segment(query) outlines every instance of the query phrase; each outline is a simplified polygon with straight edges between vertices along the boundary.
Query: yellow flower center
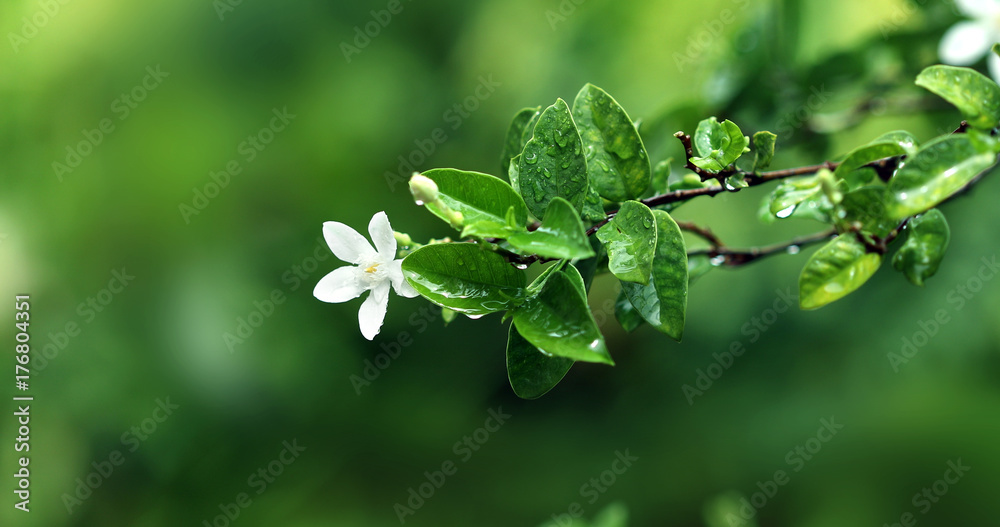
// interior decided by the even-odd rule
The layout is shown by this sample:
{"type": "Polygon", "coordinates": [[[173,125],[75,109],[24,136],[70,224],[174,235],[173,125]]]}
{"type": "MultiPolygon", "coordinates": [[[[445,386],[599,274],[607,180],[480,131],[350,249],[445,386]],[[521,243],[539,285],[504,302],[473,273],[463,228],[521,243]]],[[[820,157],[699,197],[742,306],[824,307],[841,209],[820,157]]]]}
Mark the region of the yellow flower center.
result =
{"type": "Polygon", "coordinates": [[[363,270],[367,273],[373,274],[377,272],[377,267],[381,264],[377,263],[376,263],[363,270]]]}

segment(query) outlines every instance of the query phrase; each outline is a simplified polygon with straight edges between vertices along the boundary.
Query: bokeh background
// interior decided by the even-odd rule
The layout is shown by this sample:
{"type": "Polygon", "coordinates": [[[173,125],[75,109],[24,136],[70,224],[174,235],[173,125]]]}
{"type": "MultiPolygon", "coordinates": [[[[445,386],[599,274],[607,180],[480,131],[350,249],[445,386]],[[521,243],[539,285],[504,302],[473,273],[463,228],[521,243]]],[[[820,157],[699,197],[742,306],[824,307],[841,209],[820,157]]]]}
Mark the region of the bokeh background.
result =
{"type": "MultiPolygon", "coordinates": [[[[501,317],[443,323],[422,299],[391,298],[383,333],[368,343],[357,329],[358,301],[323,305],[310,294],[319,277],[340,265],[320,240],[322,221],[337,220],[363,229],[374,212],[386,210],[395,228],[419,240],[448,235],[447,227],[411,203],[400,155],[419,169],[454,167],[497,174],[505,126],[518,109],[572,98],[586,81],[607,89],[638,120],[654,161],[681,154],[671,135],[710,115],[733,119],[747,132],[766,129],[780,133],[776,168],[823,162],[895,128],[927,139],[957,126],[958,113],[911,85],[920,68],[936,63],[939,37],[962,17],[951,2],[887,0],[804,1],[484,0],[333,2],[6,0],[0,7],[0,270],[6,371],[13,371],[13,294],[31,294],[33,369],[31,380],[31,513],[14,510],[14,403],[0,417],[1,524],[15,526],[399,526],[396,509],[449,460],[458,468],[404,524],[517,526],[570,525],[564,513],[582,510],[581,527],[609,506],[605,526],[627,509],[629,526],[720,526],[782,469],[789,478],[746,525],[811,527],[895,524],[909,512],[918,525],[991,525],[997,523],[1000,476],[1000,281],[974,280],[998,248],[1000,186],[992,177],[944,209],[954,233],[949,254],[938,274],[921,290],[887,266],[858,293],[814,313],[782,308],[809,253],[776,257],[736,271],[716,270],[693,285],[685,341],[678,345],[647,327],[624,335],[605,306],[616,292],[611,281],[598,280],[590,296],[618,366],[578,364],[557,388],[538,401],[519,401],[507,385],[501,317]],[[683,393],[736,341],[747,349],[699,396],[683,393]],[[958,461],[972,468],[925,508],[918,496],[958,461]],[[894,368],[887,355],[901,352],[906,339],[922,344],[907,362],[894,368]],[[827,442],[815,440],[823,418],[844,426],[827,442]],[[480,433],[492,410],[511,415],[497,431],[480,433]],[[621,475],[608,471],[625,451],[636,459],[621,475]],[[227,167],[236,169],[223,189],[211,185],[227,167]],[[287,108],[282,131],[262,132],[287,108]],[[295,441],[306,449],[293,458],[281,452],[295,441]],[[942,309],[948,322],[929,324],[942,309]],[[234,508],[243,492],[250,506],[234,508]]],[[[732,246],[767,244],[820,229],[804,220],[762,225],[756,210],[769,189],[755,189],[686,204],[673,215],[709,225],[732,246]]],[[[20,396],[8,374],[2,392],[20,396]]]]}

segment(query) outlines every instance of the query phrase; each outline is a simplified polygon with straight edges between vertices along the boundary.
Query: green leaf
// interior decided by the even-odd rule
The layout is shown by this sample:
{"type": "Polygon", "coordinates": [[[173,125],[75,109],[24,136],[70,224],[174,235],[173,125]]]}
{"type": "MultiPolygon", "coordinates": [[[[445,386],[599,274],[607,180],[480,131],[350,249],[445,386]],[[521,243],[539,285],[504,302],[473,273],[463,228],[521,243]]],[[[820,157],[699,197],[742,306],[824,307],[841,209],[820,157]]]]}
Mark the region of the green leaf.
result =
{"type": "Polygon", "coordinates": [[[534,132],[534,130],[542,114],[542,107],[538,107],[538,111],[535,112],[525,126],[523,132],[521,140],[522,152],[523,154],[523,147],[531,138],[534,132]]]}
{"type": "Polygon", "coordinates": [[[464,238],[472,237],[481,239],[492,238],[498,238],[505,239],[513,235],[518,232],[527,231],[525,227],[513,228],[505,224],[501,224],[491,221],[481,221],[469,224],[465,224],[460,236],[464,238]]]}
{"type": "Polygon", "coordinates": [[[906,154],[912,154],[916,152],[919,147],[919,141],[910,133],[906,131],[899,130],[886,133],[872,141],[870,144],[887,143],[893,143],[898,145],[905,150],[906,154]]]}
{"type": "Polygon", "coordinates": [[[575,362],[573,359],[548,355],[542,352],[521,336],[512,323],[509,332],[506,354],[506,362],[509,382],[515,394],[524,399],[537,399],[549,391],[560,382],[575,362]]]}
{"type": "Polygon", "coordinates": [[[694,146],[701,157],[691,157],[691,162],[700,168],[715,173],[720,172],[738,159],[745,152],[750,140],[745,136],[736,124],[728,120],[720,124],[714,116],[700,122],[693,139],[694,146]]]}
{"type": "Polygon", "coordinates": [[[576,211],[571,204],[562,198],[556,197],[550,201],[545,217],[538,229],[532,232],[519,232],[512,235],[508,238],[508,242],[514,247],[526,253],[550,258],[565,259],[585,259],[595,256],[582,223],[576,211]]]}
{"type": "Polygon", "coordinates": [[[580,136],[566,102],[560,99],[543,111],[534,129],[533,136],[526,144],[521,156],[518,179],[519,189],[530,212],[541,220],[553,196],[565,199],[577,210],[581,210],[588,190],[587,165],[582,149],[580,136]]]}
{"type": "Polygon", "coordinates": [[[520,196],[521,192],[519,184],[519,171],[521,155],[519,154],[511,159],[507,173],[510,184],[513,190],[520,196]]]}
{"type": "Polygon", "coordinates": [[[802,270],[799,280],[799,293],[800,307],[805,310],[817,309],[848,295],[866,282],[878,270],[882,259],[880,254],[867,252],[865,247],[853,233],[847,233],[839,236],[813,254],[802,270]]]}
{"type": "Polygon", "coordinates": [[[651,275],[657,236],[653,212],[645,205],[636,201],[626,201],[612,220],[600,228],[596,234],[599,239],[606,247],[609,255],[609,269],[612,274],[622,281],[648,284],[651,275]]]}
{"type": "Polygon", "coordinates": [[[526,141],[525,134],[529,123],[535,116],[540,114],[541,107],[534,108],[526,108],[517,113],[509,126],[506,136],[503,151],[501,157],[501,174],[508,174],[511,160],[520,154],[526,141]]]}
{"type": "MultiPolygon", "coordinates": [[[[522,226],[527,223],[527,209],[522,199],[507,182],[487,174],[451,169],[433,169],[422,174],[434,181],[437,185],[441,202],[449,209],[460,212],[464,218],[464,224],[469,225],[481,222],[489,222],[502,225],[507,223],[508,214],[513,214],[513,218],[517,225],[522,226]]],[[[427,203],[425,207],[438,217],[451,224],[449,211],[441,208],[437,203],[427,203]]]]}
{"type": "Polygon", "coordinates": [[[897,142],[893,141],[885,142],[873,143],[859,147],[849,153],[842,163],[835,169],[834,176],[839,179],[843,179],[847,184],[848,190],[856,189],[872,181],[876,174],[874,168],[862,168],[866,165],[881,159],[907,154],[907,150],[897,142]]]}
{"type": "Polygon", "coordinates": [[[689,283],[687,253],[682,233],[674,220],[665,211],[653,210],[657,232],[656,248],[650,282],[646,285],[629,282],[621,282],[621,286],[630,302],[648,323],[678,341],[682,339],[687,301],[687,293],[689,283]]]}
{"type": "Polygon", "coordinates": [[[584,288],[585,292],[589,290],[596,274],[600,263],[606,258],[607,254],[605,247],[595,235],[588,238],[591,248],[596,255],[587,259],[578,261],[572,264],[580,272],[585,284],[584,288]]]}
{"type": "Polygon", "coordinates": [[[924,69],[917,77],[916,84],[938,95],[957,107],[971,126],[987,130],[996,127],[1000,119],[1000,87],[991,79],[970,68],[936,65],[924,69]]]}
{"type": "Polygon", "coordinates": [[[886,191],[885,187],[877,186],[869,186],[845,194],[840,206],[844,214],[843,219],[845,223],[860,223],[862,231],[880,237],[884,237],[896,227],[898,223],[887,216],[885,203],[886,191]]]}
{"type": "Polygon", "coordinates": [[[624,290],[620,290],[615,305],[615,315],[616,319],[625,331],[630,333],[646,322],[641,314],[635,308],[629,300],[624,290]]]}
{"type": "Polygon", "coordinates": [[[514,311],[514,324],[518,332],[529,342],[543,352],[552,355],[581,361],[614,364],[585,297],[578,288],[582,281],[577,270],[571,265],[563,270],[547,275],[543,286],[514,311]]]}
{"type": "Polygon", "coordinates": [[[645,195],[650,196],[666,193],[670,191],[669,179],[672,171],[671,166],[672,158],[658,162],[653,170],[651,181],[651,187],[645,195]]]}
{"type": "Polygon", "coordinates": [[[950,238],[950,230],[944,215],[937,209],[932,209],[909,222],[907,228],[909,233],[907,241],[895,254],[892,262],[895,269],[903,272],[909,281],[918,286],[923,286],[925,280],[936,273],[948,247],[950,238]]]}
{"type": "Polygon", "coordinates": [[[769,208],[771,213],[780,218],[786,218],[792,215],[796,207],[804,201],[817,198],[823,195],[821,182],[817,176],[808,176],[788,179],[781,183],[772,193],[769,208]]]}
{"type": "Polygon", "coordinates": [[[581,136],[587,164],[590,184],[603,198],[616,202],[637,198],[643,194],[650,185],[651,171],[648,155],[636,128],[624,109],[608,94],[592,84],[587,84],[578,94],[574,102],[572,112],[581,136]]]}
{"type": "Polygon", "coordinates": [[[758,172],[769,167],[773,159],[777,137],[774,133],[767,131],[761,131],[754,134],[753,139],[753,144],[755,153],[754,172],[758,172]]]}
{"type": "Polygon", "coordinates": [[[587,192],[582,211],[581,217],[591,222],[603,221],[607,217],[604,208],[604,202],[594,187],[590,187],[587,192]]]}
{"type": "Polygon", "coordinates": [[[408,281],[421,295],[436,304],[468,315],[477,316],[514,308],[526,297],[526,280],[524,272],[515,269],[500,255],[484,250],[480,245],[471,243],[448,243],[427,245],[413,252],[403,260],[402,269],[408,281]]]}
{"type": "Polygon", "coordinates": [[[889,194],[887,208],[890,217],[899,220],[934,207],[960,190],[982,172],[996,163],[996,154],[983,148],[978,148],[968,134],[954,134],[939,139],[927,144],[914,155],[908,158],[904,166],[898,170],[888,184],[889,194]]]}

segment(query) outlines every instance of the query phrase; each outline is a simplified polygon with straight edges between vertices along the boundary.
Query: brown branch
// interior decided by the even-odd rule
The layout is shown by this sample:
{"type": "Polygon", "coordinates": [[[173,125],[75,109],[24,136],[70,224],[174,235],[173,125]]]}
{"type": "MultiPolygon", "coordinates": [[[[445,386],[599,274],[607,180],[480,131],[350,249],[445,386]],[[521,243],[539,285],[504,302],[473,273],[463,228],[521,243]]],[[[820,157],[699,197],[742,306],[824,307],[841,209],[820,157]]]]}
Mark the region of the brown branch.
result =
{"type": "Polygon", "coordinates": [[[695,234],[709,242],[712,248],[720,249],[725,247],[725,244],[714,234],[710,228],[700,226],[692,222],[677,221],[679,229],[695,234]]]}
{"type": "Polygon", "coordinates": [[[744,249],[712,248],[689,252],[688,256],[706,255],[712,258],[722,257],[723,261],[718,265],[724,265],[728,267],[739,267],[769,256],[785,253],[796,253],[801,247],[819,243],[826,241],[837,234],[836,229],[832,229],[804,237],[797,238],[787,242],[769,246],[744,249]]]}

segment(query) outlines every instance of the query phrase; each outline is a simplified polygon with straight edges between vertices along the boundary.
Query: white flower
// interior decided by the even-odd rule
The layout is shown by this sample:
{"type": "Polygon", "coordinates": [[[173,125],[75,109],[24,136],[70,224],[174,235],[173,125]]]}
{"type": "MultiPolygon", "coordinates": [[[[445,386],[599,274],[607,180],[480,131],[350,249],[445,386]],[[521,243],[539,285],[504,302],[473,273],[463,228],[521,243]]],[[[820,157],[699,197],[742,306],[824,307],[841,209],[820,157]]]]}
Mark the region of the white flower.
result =
{"type": "Polygon", "coordinates": [[[390,224],[385,212],[378,212],[371,219],[368,229],[374,243],[375,248],[359,233],[347,225],[337,222],[325,222],[323,226],[324,237],[334,255],[341,260],[354,265],[340,267],[323,277],[316,285],[313,293],[316,298],[324,302],[339,303],[356,298],[366,291],[371,291],[359,310],[359,321],[361,332],[366,339],[371,340],[378,334],[385,317],[390,285],[398,295],[409,298],[419,295],[405,279],[401,270],[402,259],[395,259],[397,244],[390,224]]]}
{"type": "Polygon", "coordinates": [[[960,12],[973,20],[958,22],[947,31],[939,45],[939,56],[944,63],[959,66],[968,66],[980,60],[984,55],[988,55],[988,65],[992,77],[1000,82],[1000,57],[990,51],[994,43],[1000,42],[1000,0],[954,0],[960,12]]]}

